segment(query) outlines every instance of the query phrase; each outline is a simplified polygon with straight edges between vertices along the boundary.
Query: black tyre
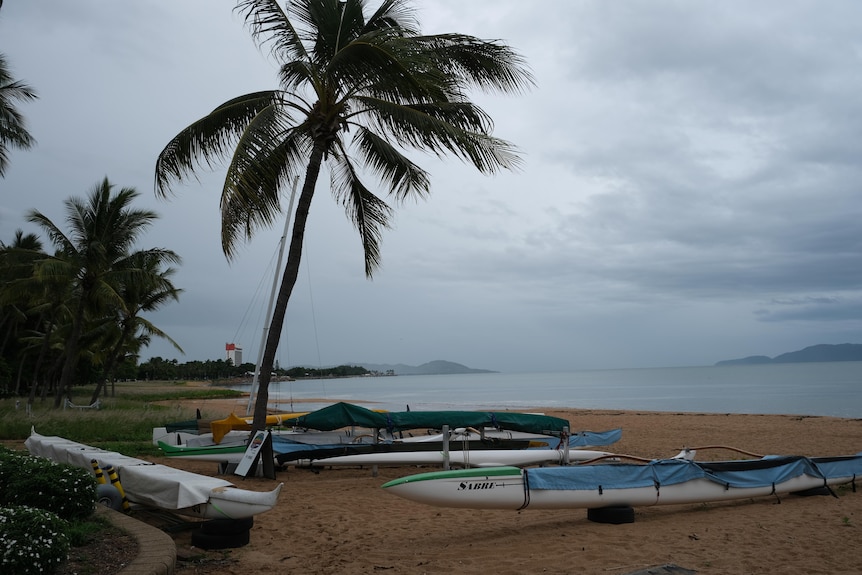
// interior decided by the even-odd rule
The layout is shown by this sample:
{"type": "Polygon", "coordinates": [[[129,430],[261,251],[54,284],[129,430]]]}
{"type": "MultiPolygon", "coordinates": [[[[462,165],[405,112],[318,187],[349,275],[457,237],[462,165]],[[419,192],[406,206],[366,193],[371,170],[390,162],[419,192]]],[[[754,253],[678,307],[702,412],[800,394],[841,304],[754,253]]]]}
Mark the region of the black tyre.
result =
{"type": "Polygon", "coordinates": [[[98,484],[96,491],[96,502],[101,505],[105,506],[117,511],[121,511],[123,508],[123,498],[118,489],[109,484],[98,484]]]}
{"type": "Polygon", "coordinates": [[[818,496],[834,495],[833,491],[827,486],[822,486],[800,491],[792,492],[792,495],[801,496],[801,497],[818,496]]]}
{"type": "Polygon", "coordinates": [[[610,506],[612,507],[594,508],[588,509],[587,514],[588,520],[599,523],[614,524],[634,523],[634,508],[627,506],[610,506]]]}
{"type": "Polygon", "coordinates": [[[211,534],[205,533],[200,530],[196,530],[192,532],[191,541],[193,546],[206,550],[236,548],[244,546],[248,544],[250,540],[250,532],[247,530],[237,533],[231,534],[211,534]]]}
{"type": "Polygon", "coordinates": [[[231,535],[250,530],[254,523],[253,517],[239,519],[215,519],[203,522],[200,526],[200,532],[212,535],[231,535]]]}

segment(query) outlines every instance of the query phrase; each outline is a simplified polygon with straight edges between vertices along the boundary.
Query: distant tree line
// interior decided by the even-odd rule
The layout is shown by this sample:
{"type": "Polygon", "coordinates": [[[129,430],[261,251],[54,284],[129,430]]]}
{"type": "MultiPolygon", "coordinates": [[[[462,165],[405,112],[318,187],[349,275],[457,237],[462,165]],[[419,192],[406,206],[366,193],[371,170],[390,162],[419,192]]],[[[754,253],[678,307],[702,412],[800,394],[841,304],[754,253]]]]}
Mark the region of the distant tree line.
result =
{"type": "Polygon", "coordinates": [[[133,371],[127,372],[126,379],[145,380],[157,380],[172,381],[177,380],[214,381],[243,378],[254,371],[255,367],[253,363],[244,363],[238,366],[234,366],[232,360],[216,360],[194,361],[180,363],[175,359],[164,359],[160,357],[154,357],[135,366],[133,371]]]}
{"type": "MultiPolygon", "coordinates": [[[[211,360],[180,363],[175,359],[166,359],[159,357],[154,357],[120,374],[123,379],[147,380],[179,380],[216,381],[231,379],[252,379],[256,366],[252,363],[244,363],[235,367],[231,360],[211,360]]],[[[312,368],[299,366],[286,369],[275,367],[273,372],[277,378],[290,377],[294,379],[315,378],[349,377],[362,376],[372,374],[368,370],[360,366],[342,365],[328,368],[312,368]]]]}
{"type": "Polygon", "coordinates": [[[284,372],[286,375],[295,379],[308,378],[345,377],[361,376],[371,374],[368,370],[360,366],[343,365],[335,367],[318,369],[303,367],[294,367],[289,369],[284,372]]]}

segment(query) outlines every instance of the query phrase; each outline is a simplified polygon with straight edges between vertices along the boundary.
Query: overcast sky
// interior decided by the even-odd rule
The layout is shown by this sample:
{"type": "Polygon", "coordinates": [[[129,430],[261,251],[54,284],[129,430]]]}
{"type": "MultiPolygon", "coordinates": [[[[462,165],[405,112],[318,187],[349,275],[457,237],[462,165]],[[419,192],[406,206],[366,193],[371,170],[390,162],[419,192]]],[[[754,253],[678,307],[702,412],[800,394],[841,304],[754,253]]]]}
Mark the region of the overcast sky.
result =
{"type": "MultiPolygon", "coordinates": [[[[862,4],[855,0],[810,1],[520,0],[416,0],[425,33],[458,32],[507,42],[527,59],[538,85],[524,96],[474,96],[496,120],[495,135],[516,144],[525,159],[521,171],[487,177],[453,159],[419,158],[433,176],[430,199],[398,207],[395,225],[382,240],[383,266],[370,282],[364,276],[360,240],[321,177],[308,223],[302,273],[291,301],[278,360],[281,365],[321,366],[359,362],[420,364],[437,358],[504,372],[700,365],[755,354],[772,356],[820,343],[862,343],[862,21],[862,4]]],[[[27,210],[39,209],[66,230],[63,200],[86,196],[102,178],[142,193],[136,206],[154,209],[161,215],[138,246],[171,248],[184,258],[174,283],[184,290],[181,300],[148,317],[183,346],[185,357],[158,341],[142,354],[186,361],[223,358],[227,341],[243,345],[245,361],[256,361],[282,224],[258,234],[230,264],[220,250],[218,199],[224,172],[203,173],[200,182],[177,186],[174,200],[156,200],[153,190],[154,160],[177,131],[232,97],[277,86],[275,64],[254,45],[231,0],[57,1],[7,0],[0,11],[0,51],[6,55],[14,76],[38,90],[39,100],[19,106],[38,145],[30,151],[13,151],[5,180],[0,178],[0,239],[10,243],[16,229],[39,231],[24,220],[27,210]]]]}

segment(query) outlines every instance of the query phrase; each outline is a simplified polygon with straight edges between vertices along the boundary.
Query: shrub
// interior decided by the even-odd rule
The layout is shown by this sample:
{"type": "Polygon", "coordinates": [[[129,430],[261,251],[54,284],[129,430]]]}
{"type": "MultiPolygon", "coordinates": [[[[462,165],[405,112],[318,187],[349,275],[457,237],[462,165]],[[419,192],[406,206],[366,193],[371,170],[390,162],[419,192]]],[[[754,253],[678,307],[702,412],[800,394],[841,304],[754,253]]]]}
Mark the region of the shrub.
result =
{"type": "Polygon", "coordinates": [[[50,510],[62,518],[72,520],[89,516],[94,511],[96,483],[95,479],[88,470],[64,464],[58,464],[46,459],[15,454],[15,452],[0,453],[0,505],[9,506],[15,505],[33,507],[50,510]]]}
{"type": "Polygon", "coordinates": [[[0,447],[0,494],[6,491],[9,479],[19,473],[19,469],[28,455],[8,449],[4,447],[0,447]]]}
{"type": "Polygon", "coordinates": [[[45,510],[22,506],[4,508],[0,507],[0,561],[0,573],[13,573],[17,575],[26,575],[51,573],[66,560],[69,547],[68,537],[64,534],[68,524],[55,514],[45,510]]]}

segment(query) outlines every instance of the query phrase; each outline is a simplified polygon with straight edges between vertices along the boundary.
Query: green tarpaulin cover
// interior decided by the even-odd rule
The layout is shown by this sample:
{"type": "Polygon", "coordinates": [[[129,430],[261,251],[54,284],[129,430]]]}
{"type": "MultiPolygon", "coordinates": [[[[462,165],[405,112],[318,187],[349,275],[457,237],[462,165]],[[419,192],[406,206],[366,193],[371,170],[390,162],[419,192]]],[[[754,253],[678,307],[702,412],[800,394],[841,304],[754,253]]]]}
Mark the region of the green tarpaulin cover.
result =
{"type": "Polygon", "coordinates": [[[460,411],[425,411],[379,412],[348,403],[337,403],[298,418],[295,424],[299,427],[326,431],[354,425],[362,427],[384,429],[391,432],[424,428],[440,429],[445,424],[451,428],[472,427],[479,429],[483,427],[495,427],[515,431],[549,434],[557,434],[570,427],[568,420],[544,415],[504,412],[460,411]]]}

